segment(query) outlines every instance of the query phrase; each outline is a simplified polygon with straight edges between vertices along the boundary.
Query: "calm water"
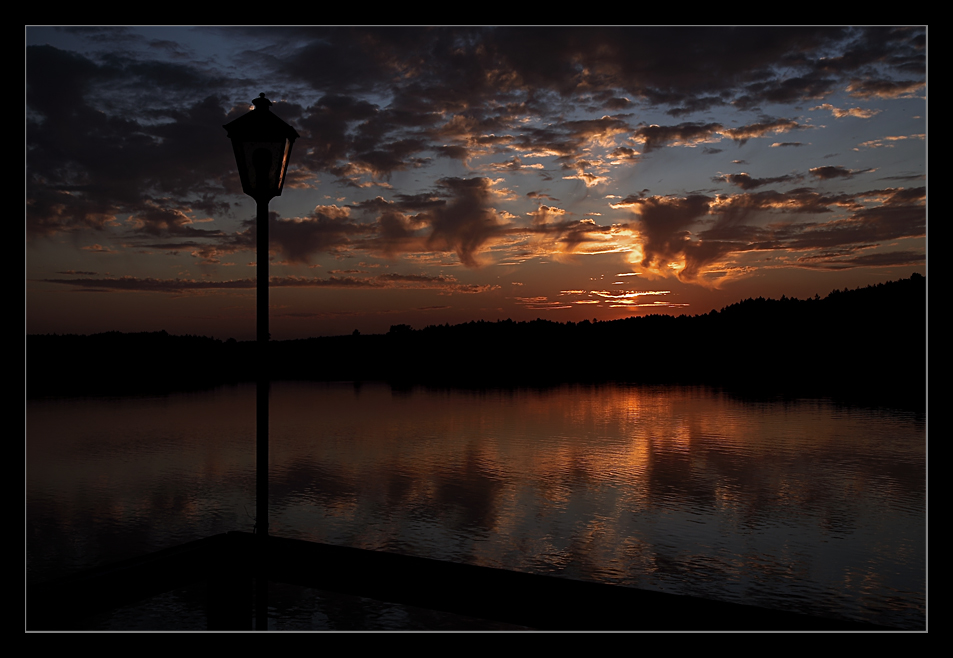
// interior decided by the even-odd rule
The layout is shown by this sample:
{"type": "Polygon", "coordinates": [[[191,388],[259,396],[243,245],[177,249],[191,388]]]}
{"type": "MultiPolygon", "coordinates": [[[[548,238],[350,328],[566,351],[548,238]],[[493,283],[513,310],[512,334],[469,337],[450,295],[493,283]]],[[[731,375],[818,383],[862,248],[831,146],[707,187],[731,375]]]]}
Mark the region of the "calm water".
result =
{"type": "MultiPolygon", "coordinates": [[[[922,417],[889,411],[837,407],[823,401],[752,403],[707,388],[579,386],[543,391],[394,391],[387,385],[279,383],[272,386],[271,532],[277,535],[632,586],[917,629],[925,627],[926,596],[925,427],[922,417]]],[[[245,386],[153,398],[29,401],[27,405],[27,565],[29,578],[39,580],[229,530],[252,530],[254,510],[254,387],[245,386]]],[[[279,586],[272,606],[299,627],[428,626],[418,615],[368,602],[332,603],[312,592],[283,592],[279,586]]],[[[200,594],[160,597],[141,610],[119,612],[100,622],[104,628],[136,627],[157,610],[186,627],[202,628],[200,594]]]]}

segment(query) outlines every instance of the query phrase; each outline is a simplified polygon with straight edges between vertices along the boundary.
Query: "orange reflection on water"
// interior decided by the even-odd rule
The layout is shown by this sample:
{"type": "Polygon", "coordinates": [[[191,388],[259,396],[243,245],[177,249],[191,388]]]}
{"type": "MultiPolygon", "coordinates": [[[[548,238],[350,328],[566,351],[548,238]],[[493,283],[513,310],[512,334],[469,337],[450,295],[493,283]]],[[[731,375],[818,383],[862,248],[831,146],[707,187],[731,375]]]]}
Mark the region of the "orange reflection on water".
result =
{"type": "MultiPolygon", "coordinates": [[[[397,390],[385,385],[276,383],[271,390],[271,531],[279,535],[486,565],[718,597],[750,597],[767,606],[805,600],[818,610],[835,610],[843,602],[829,594],[850,584],[850,607],[894,613],[913,625],[921,621],[925,584],[925,445],[922,421],[894,413],[838,408],[822,401],[753,401],[702,388],[575,386],[544,390],[397,390]]],[[[45,573],[66,566],[129,557],[130,548],[161,547],[233,529],[251,530],[254,511],[254,387],[163,399],[29,403],[28,472],[29,565],[45,573]],[[94,532],[109,539],[81,543],[73,538],[94,532]],[[126,539],[120,554],[109,553],[118,536],[126,539]]]]}

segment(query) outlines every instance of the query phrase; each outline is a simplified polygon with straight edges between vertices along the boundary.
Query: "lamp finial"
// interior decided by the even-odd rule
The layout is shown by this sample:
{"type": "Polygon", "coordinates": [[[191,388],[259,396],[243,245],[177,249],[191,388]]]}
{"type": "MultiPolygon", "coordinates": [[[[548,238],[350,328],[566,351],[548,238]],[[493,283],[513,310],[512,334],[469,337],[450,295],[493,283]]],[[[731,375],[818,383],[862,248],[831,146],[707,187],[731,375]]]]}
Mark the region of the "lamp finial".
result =
{"type": "Polygon", "coordinates": [[[272,102],[266,98],[264,93],[262,92],[259,97],[253,100],[252,102],[256,110],[261,109],[267,111],[272,104],[272,102]]]}

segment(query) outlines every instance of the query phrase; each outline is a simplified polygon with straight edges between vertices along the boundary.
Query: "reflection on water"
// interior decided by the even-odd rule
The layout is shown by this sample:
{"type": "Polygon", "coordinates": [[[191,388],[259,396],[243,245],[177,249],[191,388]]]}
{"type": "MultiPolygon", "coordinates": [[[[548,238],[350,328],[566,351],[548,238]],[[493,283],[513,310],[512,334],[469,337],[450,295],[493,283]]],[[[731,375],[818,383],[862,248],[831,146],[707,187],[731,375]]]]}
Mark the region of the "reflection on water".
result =
{"type": "MultiPolygon", "coordinates": [[[[925,429],[922,419],[894,412],[834,407],[822,401],[748,403],[705,388],[569,387],[545,391],[394,391],[386,385],[283,383],[273,385],[271,441],[271,532],[277,535],[578,578],[913,628],[925,626],[925,429]]],[[[254,388],[234,387],[164,398],[29,402],[28,407],[28,574],[42,580],[87,566],[234,529],[251,530],[254,511],[254,388]]]]}

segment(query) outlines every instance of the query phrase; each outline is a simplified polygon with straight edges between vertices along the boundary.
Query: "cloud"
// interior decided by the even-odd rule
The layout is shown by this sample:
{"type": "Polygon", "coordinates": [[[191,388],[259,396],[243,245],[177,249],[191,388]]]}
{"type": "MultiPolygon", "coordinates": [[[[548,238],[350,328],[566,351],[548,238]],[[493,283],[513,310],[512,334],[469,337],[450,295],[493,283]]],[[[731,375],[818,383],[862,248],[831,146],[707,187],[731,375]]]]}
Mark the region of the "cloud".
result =
{"type": "MultiPolygon", "coordinates": [[[[645,301],[644,297],[664,296],[672,293],[668,290],[565,290],[560,292],[560,296],[565,296],[576,299],[569,299],[567,303],[577,305],[588,305],[612,308],[652,308],[665,309],[685,307],[689,304],[660,300],[645,301]]],[[[554,305],[559,302],[549,302],[554,305]]]]}
{"type": "Polygon", "coordinates": [[[562,177],[567,180],[577,179],[583,181],[587,188],[607,183],[609,181],[608,177],[599,175],[586,170],[594,164],[598,165],[602,163],[592,163],[588,161],[578,161],[571,166],[578,173],[562,177]]]}
{"type": "Polygon", "coordinates": [[[92,245],[81,247],[82,250],[99,253],[116,253],[116,251],[103,246],[103,245],[97,243],[92,245]]]}
{"type": "Polygon", "coordinates": [[[895,136],[888,136],[881,139],[870,140],[860,144],[853,150],[858,150],[861,148],[879,148],[884,147],[889,148],[893,148],[894,146],[893,142],[911,139],[925,140],[925,134],[915,134],[907,136],[903,135],[895,136]]]}
{"type": "MultiPolygon", "coordinates": [[[[431,289],[451,293],[476,294],[500,289],[500,285],[460,283],[452,276],[382,274],[372,278],[340,277],[331,276],[327,278],[287,276],[274,276],[269,279],[269,287],[308,288],[379,289],[431,289]]],[[[191,293],[214,290],[237,290],[254,289],[257,284],[255,279],[239,279],[220,281],[185,279],[164,279],[124,276],[115,278],[39,279],[43,282],[67,285],[87,290],[168,293],[174,294],[191,293]]]]}
{"type": "Polygon", "coordinates": [[[197,238],[202,237],[212,238],[224,236],[223,231],[211,229],[197,229],[192,226],[194,219],[189,216],[192,211],[187,207],[173,207],[169,200],[158,200],[144,198],[138,210],[130,214],[128,221],[137,231],[152,236],[169,236],[197,238]]]}
{"type": "Polygon", "coordinates": [[[547,296],[537,296],[533,297],[514,297],[517,304],[525,307],[531,310],[567,310],[572,308],[572,305],[556,300],[550,301],[547,296]]]}
{"type": "Polygon", "coordinates": [[[463,264],[470,268],[479,266],[476,256],[483,246],[492,238],[500,234],[503,225],[495,211],[488,205],[491,198],[491,181],[486,178],[443,178],[438,181],[438,187],[449,196],[449,202],[444,206],[436,207],[429,212],[431,231],[425,242],[429,249],[454,252],[463,264]]]}
{"type": "Polygon", "coordinates": [[[737,186],[744,190],[749,190],[768,185],[780,183],[792,183],[802,181],[804,176],[796,175],[789,175],[774,177],[756,179],[745,173],[739,173],[737,174],[727,174],[715,177],[712,180],[716,182],[725,182],[737,186]]]}
{"type": "Polygon", "coordinates": [[[635,130],[633,137],[635,141],[643,143],[646,153],[666,146],[692,146],[720,141],[723,135],[743,146],[749,139],[796,130],[802,130],[810,127],[788,119],[779,118],[750,124],[737,128],[728,128],[718,123],[708,123],[704,124],[687,122],[672,126],[644,125],[635,130]]]}
{"type": "Polygon", "coordinates": [[[552,221],[565,215],[566,211],[560,208],[541,205],[536,211],[529,213],[533,226],[543,226],[552,221]]]}
{"type": "Polygon", "coordinates": [[[637,226],[641,241],[641,257],[637,263],[646,271],[658,275],[664,275],[676,270],[679,277],[689,281],[696,279],[700,268],[704,263],[714,260],[725,251],[725,247],[714,244],[703,244],[691,241],[689,227],[708,215],[711,198],[703,195],[691,195],[687,197],[671,197],[647,196],[629,197],[612,207],[629,207],[638,214],[637,226]]]}
{"type": "Polygon", "coordinates": [[[710,212],[714,220],[697,232],[697,237],[704,241],[717,241],[734,245],[736,251],[786,248],[785,241],[798,233],[800,224],[786,223],[783,229],[775,230],[753,225],[776,214],[803,216],[830,214],[837,210],[861,210],[863,206],[855,195],[826,195],[803,189],[783,193],[771,190],[730,195],[720,195],[711,203],[710,212]]]}
{"type": "Polygon", "coordinates": [[[198,202],[207,208],[228,208],[214,198],[237,185],[224,174],[232,171],[231,154],[222,147],[221,127],[226,117],[218,98],[208,93],[222,85],[193,67],[151,67],[127,58],[105,58],[103,63],[49,46],[27,47],[27,231],[30,238],[83,228],[103,229],[122,214],[138,214],[147,227],[150,217],[167,230],[187,223],[170,216],[198,202]],[[150,92],[137,95],[137,103],[147,106],[126,115],[114,108],[108,113],[99,109],[110,102],[124,110],[123,96],[111,95],[114,88],[140,81],[150,92]],[[158,92],[177,90],[182,86],[190,87],[191,100],[158,111],[150,108],[158,92]],[[206,96],[196,97],[197,88],[202,87],[206,96]]]}
{"type": "Polygon", "coordinates": [[[528,164],[523,164],[522,160],[517,156],[513,156],[507,161],[496,163],[490,163],[487,167],[495,171],[511,173],[529,170],[535,170],[544,169],[544,165],[540,163],[528,164]]]}
{"type": "Polygon", "coordinates": [[[620,164],[627,161],[632,161],[637,159],[640,153],[628,147],[618,147],[608,155],[615,160],[612,164],[620,164]]]}
{"type": "Polygon", "coordinates": [[[635,130],[633,139],[644,144],[644,152],[650,152],[667,145],[678,146],[692,146],[702,143],[717,141],[716,135],[720,134],[723,129],[723,125],[716,123],[701,124],[695,123],[683,123],[673,126],[665,126],[653,125],[643,126],[635,130]]]}
{"type": "Polygon", "coordinates": [[[924,87],[924,81],[912,80],[896,81],[887,79],[873,80],[856,80],[847,86],[847,90],[850,95],[860,98],[868,99],[873,98],[895,98],[913,96],[924,87]]]}
{"type": "Polygon", "coordinates": [[[189,279],[160,279],[148,277],[123,276],[97,279],[88,278],[74,279],[40,279],[41,282],[62,284],[82,288],[87,290],[177,293],[225,289],[246,289],[255,288],[256,284],[255,279],[242,279],[226,281],[209,281],[189,279]]]}
{"type": "Polygon", "coordinates": [[[277,248],[287,260],[293,263],[306,264],[310,262],[311,257],[319,253],[333,253],[348,244],[353,236],[365,234],[372,230],[369,226],[353,222],[350,217],[349,209],[333,206],[317,206],[309,217],[283,220],[273,219],[270,225],[270,241],[273,248],[277,248]]]}
{"type": "Polygon", "coordinates": [[[627,251],[630,232],[625,225],[600,226],[592,219],[573,220],[566,218],[567,211],[556,207],[541,205],[537,210],[529,213],[531,225],[528,229],[518,228],[510,230],[511,235],[527,233],[533,238],[533,252],[537,255],[548,255],[555,254],[569,256],[577,254],[594,254],[627,251]]]}
{"type": "Polygon", "coordinates": [[[101,232],[111,225],[116,224],[118,215],[123,208],[104,199],[82,193],[74,193],[66,189],[54,189],[40,185],[31,185],[28,178],[28,195],[26,201],[26,227],[28,240],[64,232],[72,232],[88,229],[101,232]]]}
{"type": "Polygon", "coordinates": [[[826,195],[797,191],[785,194],[770,192],[738,195],[718,199],[710,211],[722,217],[712,226],[698,233],[701,240],[718,240],[740,244],[739,251],[756,250],[784,250],[803,251],[866,247],[888,241],[925,235],[925,188],[891,188],[852,195],[826,195]],[[746,225],[745,221],[762,213],[795,213],[801,215],[833,214],[838,211],[832,219],[824,222],[786,222],[763,226],[746,225]]]}
{"type": "MultiPolygon", "coordinates": [[[[797,266],[808,269],[835,270],[851,269],[859,267],[876,267],[921,266],[925,263],[926,257],[924,253],[915,251],[906,250],[900,251],[878,252],[845,257],[843,253],[823,253],[802,256],[797,259],[797,266]]],[[[848,250],[849,255],[854,250],[848,250]]]]}
{"type": "Polygon", "coordinates": [[[850,178],[857,172],[840,166],[823,166],[809,169],[811,174],[820,180],[829,180],[839,178],[850,178]]]}
{"type": "Polygon", "coordinates": [[[632,129],[623,118],[604,116],[599,119],[561,121],[541,127],[513,126],[517,135],[510,147],[517,150],[525,157],[555,157],[564,169],[574,169],[576,173],[565,178],[583,180],[588,188],[606,181],[605,173],[609,170],[599,159],[591,155],[594,149],[618,149],[617,140],[632,134],[632,129]],[[586,171],[595,167],[597,171],[586,171]]]}
{"type": "Polygon", "coordinates": [[[896,71],[923,70],[925,59],[923,43],[924,28],[703,27],[599,28],[503,28],[481,31],[476,41],[483,48],[479,57],[484,61],[496,57],[500,67],[512,72],[509,85],[550,89],[563,96],[590,89],[620,89],[626,97],[644,99],[654,104],[667,106],[672,114],[704,111],[712,107],[731,104],[748,109],[767,102],[795,102],[823,96],[874,64],[896,71]]]}
{"type": "MultiPolygon", "coordinates": [[[[632,250],[632,260],[642,272],[659,276],[674,275],[684,281],[699,281],[704,272],[729,254],[755,251],[810,252],[789,263],[799,267],[822,267],[818,263],[834,262],[823,252],[833,249],[864,249],[898,239],[925,236],[925,188],[916,188],[890,188],[855,194],[825,195],[806,190],[793,190],[787,193],[768,191],[710,198],[705,196],[669,197],[631,195],[611,207],[630,209],[637,213],[635,245],[632,250]],[[750,222],[777,213],[807,216],[828,214],[835,216],[826,222],[788,221],[759,226],[750,222]]],[[[893,261],[872,254],[867,257],[836,258],[836,268],[872,266],[893,261]]]]}
{"type": "MultiPolygon", "coordinates": [[[[76,246],[120,244],[170,253],[188,251],[204,263],[216,263],[224,254],[254,249],[255,223],[224,223],[241,191],[221,125],[248,110],[248,90],[269,79],[287,96],[273,109],[300,131],[286,188],[300,194],[319,185],[329,200],[304,217],[271,218],[272,246],[289,265],[310,264],[318,255],[360,252],[389,259],[407,255],[444,261],[449,253],[467,267],[477,267],[493,253],[570,256],[624,250],[649,272],[675,272],[685,280],[698,277],[730,250],[822,249],[824,244],[868,244],[878,236],[917,232],[924,211],[919,200],[902,201],[900,191],[875,199],[802,190],[779,191],[802,180],[795,174],[759,178],[749,173],[719,174],[714,180],[746,194],[704,195],[685,190],[666,196],[632,195],[611,207],[632,210],[636,216],[601,227],[581,202],[592,188],[667,165],[657,152],[668,146],[700,147],[696,157],[756,139],[785,139],[811,127],[794,112],[823,109],[839,119],[873,117],[873,100],[924,93],[926,28],[613,28],[360,28],[207,28],[244,51],[226,65],[212,58],[172,59],[185,51],[171,42],[151,43],[131,29],[101,28],[73,31],[83,54],[46,45],[26,48],[27,238],[31,241],[68,232],[76,246]],[[835,107],[829,94],[846,90],[864,107],[835,107]],[[516,175],[499,184],[472,174],[539,174],[539,180],[516,175]],[[784,118],[769,103],[800,103],[784,118]],[[527,217],[527,198],[547,203],[527,217]],[[667,112],[673,125],[648,124],[667,112]]],[[[828,188],[872,169],[814,167],[807,176],[828,188]]],[[[888,147],[900,138],[864,134],[860,148],[888,147]]],[[[803,146],[805,141],[773,141],[772,147],[803,146]]]]}
{"type": "Polygon", "coordinates": [[[865,109],[858,107],[843,109],[837,108],[828,103],[826,103],[810,108],[812,111],[820,109],[831,111],[836,118],[852,117],[861,118],[870,118],[880,113],[879,109],[865,109]]]}
{"type": "Polygon", "coordinates": [[[540,192],[532,191],[526,194],[527,198],[534,199],[545,199],[551,201],[557,201],[559,200],[548,194],[540,192]]]}
{"type": "Polygon", "coordinates": [[[720,131],[731,139],[735,141],[740,145],[744,145],[751,138],[763,137],[770,134],[775,134],[788,132],[794,130],[802,130],[810,127],[798,123],[792,120],[786,119],[773,119],[775,120],[765,121],[747,125],[740,128],[733,129],[727,128],[720,131]]]}

